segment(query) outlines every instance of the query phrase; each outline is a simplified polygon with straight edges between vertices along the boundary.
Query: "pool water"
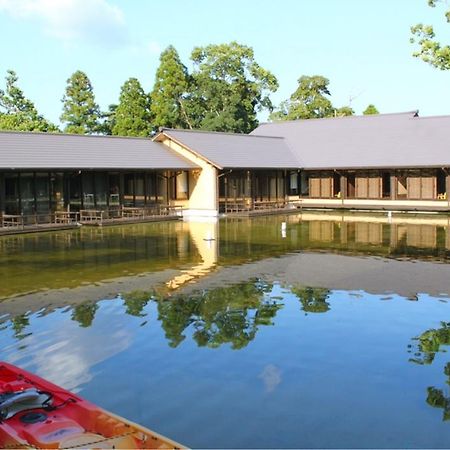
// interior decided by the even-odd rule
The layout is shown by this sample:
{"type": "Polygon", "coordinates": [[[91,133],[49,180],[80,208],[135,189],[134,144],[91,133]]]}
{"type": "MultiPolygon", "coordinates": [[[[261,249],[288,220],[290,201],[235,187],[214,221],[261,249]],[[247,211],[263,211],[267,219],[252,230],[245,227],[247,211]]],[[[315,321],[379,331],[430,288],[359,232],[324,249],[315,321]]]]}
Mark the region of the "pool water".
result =
{"type": "MultiPolygon", "coordinates": [[[[4,258],[11,262],[8,268],[3,267],[3,296],[9,299],[0,318],[0,358],[31,371],[81,395],[99,405],[194,448],[399,448],[450,448],[450,309],[448,293],[435,294],[420,289],[408,296],[391,291],[381,276],[377,293],[356,288],[359,281],[346,274],[352,289],[333,288],[329,283],[309,285],[263,269],[257,278],[247,270],[252,265],[274,260],[282,272],[286,254],[317,253],[329,260],[338,253],[360,265],[395,258],[396,267],[417,267],[418,263],[437,271],[447,270],[446,226],[421,231],[409,225],[409,236],[393,241],[391,224],[368,234],[366,240],[342,238],[343,225],[332,221],[333,239],[328,238],[329,222],[289,221],[285,238],[280,235],[279,218],[261,219],[239,224],[220,222],[216,245],[211,246],[178,224],[125,228],[105,231],[102,238],[78,238],[73,248],[53,235],[16,238],[3,246],[4,258]],[[83,284],[84,273],[90,283],[115,276],[135,275],[178,269],[169,276],[171,283],[148,284],[145,289],[118,290],[114,296],[98,300],[84,298],[38,309],[33,307],[31,294],[27,309],[17,313],[13,306],[21,302],[22,292],[41,292],[48,288],[62,294],[83,284]],[[207,284],[208,280],[228,269],[240,272],[240,279],[207,284]],[[54,270],[57,276],[47,273],[40,285],[38,271],[54,270]],[[25,268],[18,263],[29,254],[33,256],[25,268]],[[326,231],[311,240],[311,228],[326,231]],[[40,267],[42,246],[48,266],[40,267]],[[208,261],[207,248],[215,255],[208,261]]],[[[407,287],[411,283],[406,270],[403,284],[407,287]]]]}

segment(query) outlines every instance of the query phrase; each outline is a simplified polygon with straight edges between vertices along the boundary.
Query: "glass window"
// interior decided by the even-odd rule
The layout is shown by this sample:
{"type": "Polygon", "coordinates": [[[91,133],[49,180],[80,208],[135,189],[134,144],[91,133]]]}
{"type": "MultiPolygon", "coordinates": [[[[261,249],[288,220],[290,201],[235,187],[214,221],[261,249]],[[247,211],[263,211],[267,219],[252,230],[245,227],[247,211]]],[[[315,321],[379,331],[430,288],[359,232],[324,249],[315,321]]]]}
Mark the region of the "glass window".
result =
{"type": "Polygon", "coordinates": [[[179,199],[187,199],[188,197],[188,173],[187,171],[183,171],[176,176],[176,198],[179,199]]]}
{"type": "Polygon", "coordinates": [[[51,209],[55,211],[61,211],[65,209],[64,186],[64,173],[52,173],[50,176],[50,191],[51,205],[51,209]]]}
{"type": "Polygon", "coordinates": [[[302,171],[300,175],[300,195],[305,196],[309,196],[309,174],[306,174],[308,173],[302,171]]]}
{"type": "Polygon", "coordinates": [[[297,195],[298,193],[298,173],[296,172],[290,174],[289,183],[289,195],[297,195]]]}
{"type": "Polygon", "coordinates": [[[5,213],[8,214],[14,214],[12,215],[20,214],[19,195],[19,188],[18,173],[13,173],[11,174],[5,174],[5,213]]]}
{"type": "Polygon", "coordinates": [[[124,206],[134,206],[134,174],[130,173],[124,175],[124,194],[123,198],[124,206]]]}
{"type": "Polygon", "coordinates": [[[108,182],[108,178],[107,173],[102,172],[98,172],[94,174],[95,190],[95,198],[96,208],[103,210],[107,208],[107,200],[108,182]]]}
{"type": "Polygon", "coordinates": [[[145,191],[144,174],[142,173],[137,173],[135,179],[135,206],[139,207],[143,207],[145,203],[145,191]]]}
{"type": "Polygon", "coordinates": [[[95,209],[95,201],[94,174],[91,172],[84,172],[82,175],[83,202],[83,209],[95,209]]]}
{"type": "Polygon", "coordinates": [[[21,208],[23,215],[30,215],[35,213],[35,206],[34,183],[34,173],[20,173],[20,186],[21,208]]]}
{"type": "Polygon", "coordinates": [[[69,197],[70,209],[74,211],[79,211],[82,205],[81,196],[81,178],[82,180],[81,172],[76,172],[68,174],[69,180],[69,197]]]}
{"type": "Polygon", "coordinates": [[[49,187],[49,178],[48,173],[36,173],[35,183],[36,193],[36,212],[39,214],[48,214],[50,206],[49,187]]]}
{"type": "Polygon", "coordinates": [[[112,207],[116,207],[120,205],[120,175],[117,173],[110,173],[109,176],[109,206],[112,207]]]}

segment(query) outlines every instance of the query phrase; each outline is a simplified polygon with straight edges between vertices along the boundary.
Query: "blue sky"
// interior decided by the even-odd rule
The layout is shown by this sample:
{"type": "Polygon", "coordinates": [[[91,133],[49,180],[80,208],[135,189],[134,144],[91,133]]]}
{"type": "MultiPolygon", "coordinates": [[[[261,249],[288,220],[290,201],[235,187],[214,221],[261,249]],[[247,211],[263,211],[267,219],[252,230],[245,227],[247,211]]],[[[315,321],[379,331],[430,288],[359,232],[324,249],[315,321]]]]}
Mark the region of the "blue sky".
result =
{"type": "Polygon", "coordinates": [[[97,101],[103,109],[117,101],[121,86],[128,77],[137,77],[147,91],[151,90],[161,50],[171,44],[177,48],[184,63],[190,68],[189,54],[194,46],[235,41],[254,47],[257,63],[273,72],[279,80],[280,88],[271,98],[276,105],[295,90],[299,76],[319,74],[329,78],[333,104],[340,106],[350,104],[359,115],[369,103],[374,103],[381,112],[389,113],[419,109],[421,116],[450,114],[450,72],[439,71],[411,56],[414,47],[409,43],[409,26],[419,22],[434,24],[441,42],[450,43],[450,26],[444,21],[444,7],[428,8],[426,0],[215,0],[0,0],[0,87],[4,87],[3,78],[8,68],[18,72],[20,86],[43,114],[55,122],[59,122],[66,79],[76,70],[81,69],[87,73],[93,84],[97,101]]]}

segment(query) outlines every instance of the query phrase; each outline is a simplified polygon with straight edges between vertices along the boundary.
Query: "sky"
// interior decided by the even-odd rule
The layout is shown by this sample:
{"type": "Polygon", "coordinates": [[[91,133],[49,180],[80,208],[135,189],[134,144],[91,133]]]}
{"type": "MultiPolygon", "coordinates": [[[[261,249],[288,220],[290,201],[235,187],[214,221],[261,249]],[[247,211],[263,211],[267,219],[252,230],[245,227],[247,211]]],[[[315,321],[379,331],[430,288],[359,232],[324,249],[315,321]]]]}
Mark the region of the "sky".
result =
{"type": "MultiPolygon", "coordinates": [[[[0,88],[4,88],[4,77],[8,69],[14,69],[19,77],[19,85],[43,115],[58,124],[66,81],[75,70],[84,70],[92,82],[97,101],[105,111],[110,103],[117,103],[121,85],[130,77],[137,77],[147,92],[151,91],[161,51],[171,44],[177,49],[184,64],[191,70],[190,53],[194,47],[235,41],[253,47],[256,61],[278,78],[280,89],[270,97],[276,106],[296,89],[298,78],[303,75],[321,75],[329,78],[332,104],[338,107],[350,104],[358,115],[372,102],[383,113],[419,110],[421,116],[450,114],[450,71],[440,71],[413,57],[414,46],[409,42],[411,25],[421,22],[434,25],[439,41],[450,44],[450,25],[445,22],[444,5],[434,8],[427,7],[427,0],[138,0],[0,0],[0,88]]],[[[268,117],[263,113],[259,119],[264,120],[268,117]]]]}

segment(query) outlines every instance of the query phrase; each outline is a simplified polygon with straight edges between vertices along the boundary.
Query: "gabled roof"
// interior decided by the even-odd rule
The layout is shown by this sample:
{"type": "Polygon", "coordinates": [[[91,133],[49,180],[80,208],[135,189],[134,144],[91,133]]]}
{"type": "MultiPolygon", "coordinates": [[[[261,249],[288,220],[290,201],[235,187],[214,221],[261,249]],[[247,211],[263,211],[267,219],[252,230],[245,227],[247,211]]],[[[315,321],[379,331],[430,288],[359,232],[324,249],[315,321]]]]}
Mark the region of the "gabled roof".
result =
{"type": "Polygon", "coordinates": [[[165,135],[197,155],[220,169],[230,168],[257,169],[287,169],[299,167],[299,161],[291,151],[283,138],[277,137],[256,136],[243,134],[170,129],[162,128],[160,134],[154,138],[159,140],[161,135],[165,135]]]}
{"type": "Polygon", "coordinates": [[[0,132],[0,168],[29,169],[105,169],[109,170],[130,169],[191,169],[197,166],[160,143],[153,142],[150,138],[139,138],[43,133],[17,132],[0,132]]]}
{"type": "Polygon", "coordinates": [[[416,111],[405,113],[342,117],[338,118],[301,120],[269,123],[262,124],[250,134],[254,136],[283,136],[300,163],[300,167],[308,169],[343,168],[391,168],[414,167],[441,167],[450,165],[450,116],[441,116],[420,118],[416,111]]]}

